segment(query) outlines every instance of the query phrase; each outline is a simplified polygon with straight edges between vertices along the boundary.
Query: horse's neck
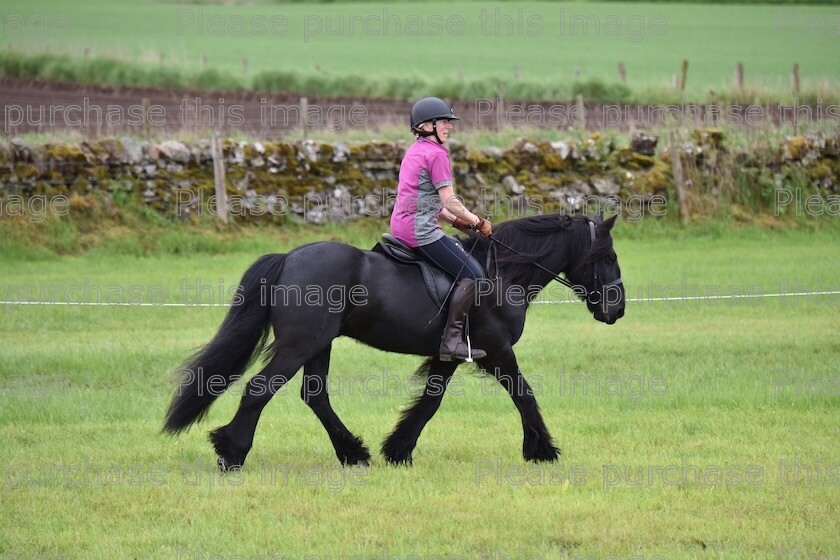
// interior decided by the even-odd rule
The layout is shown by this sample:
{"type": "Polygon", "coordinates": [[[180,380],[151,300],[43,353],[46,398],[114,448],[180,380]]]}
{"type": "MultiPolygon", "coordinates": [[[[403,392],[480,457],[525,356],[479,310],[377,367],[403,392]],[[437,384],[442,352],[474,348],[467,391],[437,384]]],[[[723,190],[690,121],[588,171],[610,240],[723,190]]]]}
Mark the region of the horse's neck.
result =
{"type": "MultiPolygon", "coordinates": [[[[563,246],[539,260],[539,264],[551,271],[556,275],[560,275],[566,273],[573,268],[582,256],[575,254],[573,241],[578,232],[573,228],[565,233],[563,246]]],[[[504,290],[515,286],[514,290],[527,294],[536,292],[522,307],[526,309],[530,303],[553,279],[551,275],[537,266],[531,265],[532,271],[523,281],[518,282],[506,281],[503,272],[501,276],[504,290]]]]}

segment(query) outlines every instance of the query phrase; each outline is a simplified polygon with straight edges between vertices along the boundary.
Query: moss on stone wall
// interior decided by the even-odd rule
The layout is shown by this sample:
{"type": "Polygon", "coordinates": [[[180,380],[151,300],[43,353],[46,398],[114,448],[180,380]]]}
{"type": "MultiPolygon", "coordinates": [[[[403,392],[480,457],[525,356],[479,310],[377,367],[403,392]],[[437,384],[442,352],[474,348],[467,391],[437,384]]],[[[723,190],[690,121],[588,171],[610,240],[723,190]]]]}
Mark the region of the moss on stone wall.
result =
{"type": "MultiPolygon", "coordinates": [[[[581,211],[583,199],[620,205],[629,199],[649,200],[652,195],[672,196],[671,155],[667,149],[656,152],[657,137],[639,132],[629,146],[616,146],[612,139],[596,134],[578,141],[533,142],[523,138],[507,149],[475,149],[453,142],[450,149],[457,192],[469,206],[494,213],[581,211]]],[[[388,216],[394,201],[401,158],[409,144],[373,142],[358,145],[303,143],[222,141],[226,175],[226,192],[244,218],[277,220],[277,208],[310,221],[344,220],[367,216],[388,216]],[[270,205],[276,212],[264,211],[270,205]]],[[[168,217],[186,219],[212,210],[214,191],[213,160],[208,141],[192,144],[171,140],[158,144],[137,142],[124,138],[69,144],[32,145],[16,140],[0,147],[0,196],[13,194],[85,196],[126,190],[147,206],[168,217]]],[[[793,136],[773,153],[729,153],[721,130],[697,129],[679,146],[691,187],[698,196],[721,197],[740,188],[763,193],[767,188],[740,184],[752,176],[757,183],[770,172],[777,184],[806,177],[810,188],[830,193],[837,192],[840,179],[840,142],[837,137],[821,135],[793,136]],[[725,189],[720,183],[733,182],[725,189]]]]}

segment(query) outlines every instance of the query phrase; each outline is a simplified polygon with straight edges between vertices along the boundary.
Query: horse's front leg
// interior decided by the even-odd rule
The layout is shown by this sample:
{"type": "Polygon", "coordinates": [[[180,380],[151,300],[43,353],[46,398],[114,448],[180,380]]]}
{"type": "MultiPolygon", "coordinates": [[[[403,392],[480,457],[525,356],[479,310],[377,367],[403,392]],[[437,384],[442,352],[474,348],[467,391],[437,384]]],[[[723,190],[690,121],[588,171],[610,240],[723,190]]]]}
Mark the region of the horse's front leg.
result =
{"type": "Polygon", "coordinates": [[[524,432],[523,445],[523,457],[529,461],[557,461],[560,450],[556,448],[541,415],[535,396],[530,386],[520,371],[512,348],[508,348],[479,361],[479,365],[494,376],[501,384],[509,394],[520,413],[524,432]]]}
{"type": "Polygon", "coordinates": [[[394,464],[410,464],[412,460],[412,453],[419,437],[425,426],[438,410],[447,386],[458,364],[457,362],[442,362],[436,358],[432,358],[430,363],[429,372],[423,394],[417,398],[411,407],[402,414],[395,429],[382,444],[382,452],[388,462],[394,464]]]}

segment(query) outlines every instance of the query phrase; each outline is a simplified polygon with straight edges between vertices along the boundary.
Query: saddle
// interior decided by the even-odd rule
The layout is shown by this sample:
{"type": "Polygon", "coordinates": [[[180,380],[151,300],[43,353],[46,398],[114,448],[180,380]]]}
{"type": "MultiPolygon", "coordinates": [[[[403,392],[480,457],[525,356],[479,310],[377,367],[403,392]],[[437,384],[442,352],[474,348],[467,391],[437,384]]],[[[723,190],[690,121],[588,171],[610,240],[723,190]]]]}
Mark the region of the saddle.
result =
{"type": "Polygon", "coordinates": [[[419,267],[426,288],[434,304],[439,308],[443,306],[454,282],[451,276],[444,271],[430,264],[424,260],[411,248],[401,242],[388,233],[382,233],[382,240],[373,247],[372,251],[382,254],[402,265],[419,267]]]}

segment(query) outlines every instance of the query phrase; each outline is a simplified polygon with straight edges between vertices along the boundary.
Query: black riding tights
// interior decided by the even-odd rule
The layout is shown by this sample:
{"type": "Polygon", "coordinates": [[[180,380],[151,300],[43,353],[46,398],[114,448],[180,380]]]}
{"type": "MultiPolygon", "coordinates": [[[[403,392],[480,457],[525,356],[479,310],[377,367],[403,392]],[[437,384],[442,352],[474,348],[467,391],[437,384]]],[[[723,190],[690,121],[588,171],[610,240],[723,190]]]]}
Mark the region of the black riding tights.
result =
{"type": "Polygon", "coordinates": [[[448,236],[444,237],[430,244],[415,248],[426,261],[442,269],[456,279],[469,278],[476,280],[484,278],[484,273],[477,260],[467,253],[460,242],[448,236]]]}

